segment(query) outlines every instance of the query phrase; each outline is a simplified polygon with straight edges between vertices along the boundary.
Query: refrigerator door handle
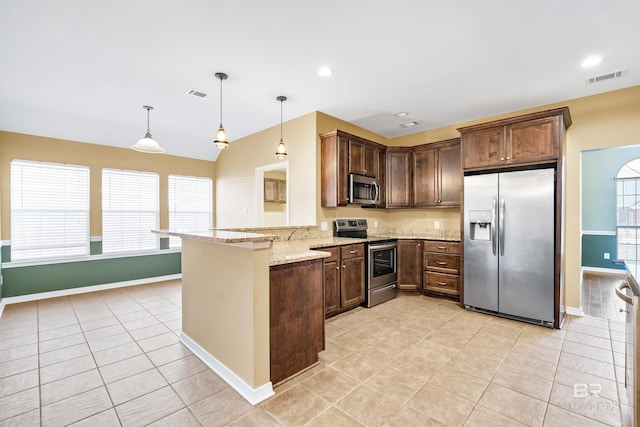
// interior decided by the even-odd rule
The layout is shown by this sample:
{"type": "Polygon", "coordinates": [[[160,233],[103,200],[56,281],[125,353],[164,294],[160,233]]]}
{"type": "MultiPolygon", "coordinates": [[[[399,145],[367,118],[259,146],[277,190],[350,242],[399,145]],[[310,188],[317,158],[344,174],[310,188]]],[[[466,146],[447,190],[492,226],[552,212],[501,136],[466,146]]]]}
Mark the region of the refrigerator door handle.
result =
{"type": "Polygon", "coordinates": [[[492,201],[491,218],[491,230],[492,236],[491,235],[492,244],[492,248],[494,257],[497,253],[497,237],[496,232],[497,234],[496,221],[496,207],[497,202],[496,197],[493,197],[492,201]]]}
{"type": "Polygon", "coordinates": [[[503,197],[500,198],[499,223],[499,245],[500,255],[504,257],[505,233],[505,201],[503,197]]]}

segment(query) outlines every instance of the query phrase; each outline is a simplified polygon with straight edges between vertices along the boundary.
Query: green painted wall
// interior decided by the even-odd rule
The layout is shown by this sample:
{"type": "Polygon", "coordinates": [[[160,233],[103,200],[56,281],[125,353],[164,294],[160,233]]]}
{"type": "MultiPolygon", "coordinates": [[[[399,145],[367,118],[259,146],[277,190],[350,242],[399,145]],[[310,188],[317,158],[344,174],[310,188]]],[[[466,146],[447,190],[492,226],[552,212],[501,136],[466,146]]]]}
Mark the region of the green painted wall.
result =
{"type": "MultiPolygon", "coordinates": [[[[581,156],[581,210],[582,232],[616,232],[616,183],[615,178],[621,167],[628,162],[640,156],[640,146],[628,146],[605,149],[582,151],[581,156]]],[[[596,235],[584,234],[582,238],[582,256],[581,265],[585,267],[593,267],[617,269],[621,267],[613,263],[616,258],[617,247],[616,236],[596,235]],[[603,255],[606,251],[611,254],[611,260],[604,260],[603,255]]]]}
{"type": "Polygon", "coordinates": [[[2,270],[4,281],[2,292],[2,297],[10,297],[96,285],[134,280],[176,274],[181,273],[181,252],[172,252],[165,254],[159,254],[121,258],[112,258],[63,263],[6,268],[2,270]]]}
{"type": "Polygon", "coordinates": [[[640,146],[625,147],[587,151],[583,151],[581,158],[582,182],[582,230],[616,232],[616,185],[615,178],[621,167],[629,161],[640,157],[640,146]]]}
{"type": "Polygon", "coordinates": [[[614,262],[617,258],[617,247],[616,236],[600,235],[582,235],[582,266],[596,267],[600,268],[617,269],[624,269],[624,265],[616,264],[614,262]],[[608,260],[604,259],[604,253],[610,253],[610,259],[608,260]]]}

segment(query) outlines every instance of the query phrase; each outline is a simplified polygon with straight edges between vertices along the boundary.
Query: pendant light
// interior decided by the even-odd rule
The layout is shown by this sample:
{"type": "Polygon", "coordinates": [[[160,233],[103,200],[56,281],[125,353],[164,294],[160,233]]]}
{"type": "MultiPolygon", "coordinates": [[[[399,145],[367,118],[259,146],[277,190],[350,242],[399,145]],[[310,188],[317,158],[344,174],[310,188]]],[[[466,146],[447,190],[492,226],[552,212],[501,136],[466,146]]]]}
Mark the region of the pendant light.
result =
{"type": "Polygon", "coordinates": [[[282,113],[283,105],[282,103],[287,100],[287,96],[279,96],[275,99],[280,102],[281,106],[281,110],[280,133],[280,141],[277,147],[275,155],[276,159],[285,159],[287,156],[286,148],[284,143],[282,134],[283,122],[283,117],[282,113]]]}
{"type": "Polygon", "coordinates": [[[222,120],[222,81],[227,79],[228,75],[224,73],[218,72],[214,76],[220,80],[220,124],[214,140],[214,144],[216,148],[223,149],[227,149],[229,146],[229,142],[225,131],[223,127],[222,120]]]}
{"type": "Polygon", "coordinates": [[[129,147],[137,151],[147,153],[164,153],[165,151],[152,137],[150,132],[149,119],[149,112],[154,108],[151,106],[146,106],[146,105],[142,107],[147,111],[147,130],[145,136],[141,139],[135,144],[129,147]]]}

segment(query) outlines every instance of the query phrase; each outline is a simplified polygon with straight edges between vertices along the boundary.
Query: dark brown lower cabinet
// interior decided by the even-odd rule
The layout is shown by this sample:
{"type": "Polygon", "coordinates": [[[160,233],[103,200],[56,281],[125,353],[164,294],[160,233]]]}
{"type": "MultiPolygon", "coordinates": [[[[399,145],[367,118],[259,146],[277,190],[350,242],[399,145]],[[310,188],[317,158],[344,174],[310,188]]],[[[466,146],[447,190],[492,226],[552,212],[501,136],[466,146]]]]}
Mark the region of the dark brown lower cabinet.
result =
{"type": "Polygon", "coordinates": [[[397,264],[398,282],[398,289],[405,291],[417,291],[422,289],[422,272],[423,274],[422,257],[423,252],[422,245],[422,241],[418,240],[398,240],[397,264]]]}
{"type": "Polygon", "coordinates": [[[318,353],[324,349],[323,266],[323,259],[287,264],[270,267],[270,376],[272,384],[276,384],[314,364],[318,361],[318,353]]]}

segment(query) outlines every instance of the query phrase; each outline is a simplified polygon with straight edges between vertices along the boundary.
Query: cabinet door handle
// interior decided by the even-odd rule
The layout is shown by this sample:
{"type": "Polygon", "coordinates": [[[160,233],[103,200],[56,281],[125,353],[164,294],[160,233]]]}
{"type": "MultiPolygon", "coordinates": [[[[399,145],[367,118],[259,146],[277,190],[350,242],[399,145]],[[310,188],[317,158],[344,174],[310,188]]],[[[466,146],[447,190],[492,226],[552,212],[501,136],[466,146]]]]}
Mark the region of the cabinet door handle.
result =
{"type": "Polygon", "coordinates": [[[344,265],[343,263],[342,268],[345,269],[346,267],[345,263],[344,265]]]}
{"type": "Polygon", "coordinates": [[[366,175],[367,171],[366,169],[363,169],[362,172],[363,175],[366,175]]]}
{"type": "Polygon", "coordinates": [[[507,155],[506,160],[510,160],[510,156],[508,156],[507,155]]]}
{"type": "Polygon", "coordinates": [[[337,265],[336,270],[339,270],[340,267],[338,266],[337,265]]]}
{"type": "Polygon", "coordinates": [[[503,157],[501,157],[500,160],[503,161],[506,159],[503,157]]]}
{"type": "Polygon", "coordinates": [[[437,284],[442,286],[446,286],[447,284],[446,282],[436,281],[437,284]]]}
{"type": "Polygon", "coordinates": [[[446,248],[446,246],[439,246],[436,248],[443,250],[447,249],[446,248]]]}
{"type": "Polygon", "coordinates": [[[447,262],[437,261],[437,264],[440,265],[447,265],[447,262]]]}
{"type": "Polygon", "coordinates": [[[349,252],[350,254],[354,254],[357,253],[357,250],[350,250],[349,252]]]}

